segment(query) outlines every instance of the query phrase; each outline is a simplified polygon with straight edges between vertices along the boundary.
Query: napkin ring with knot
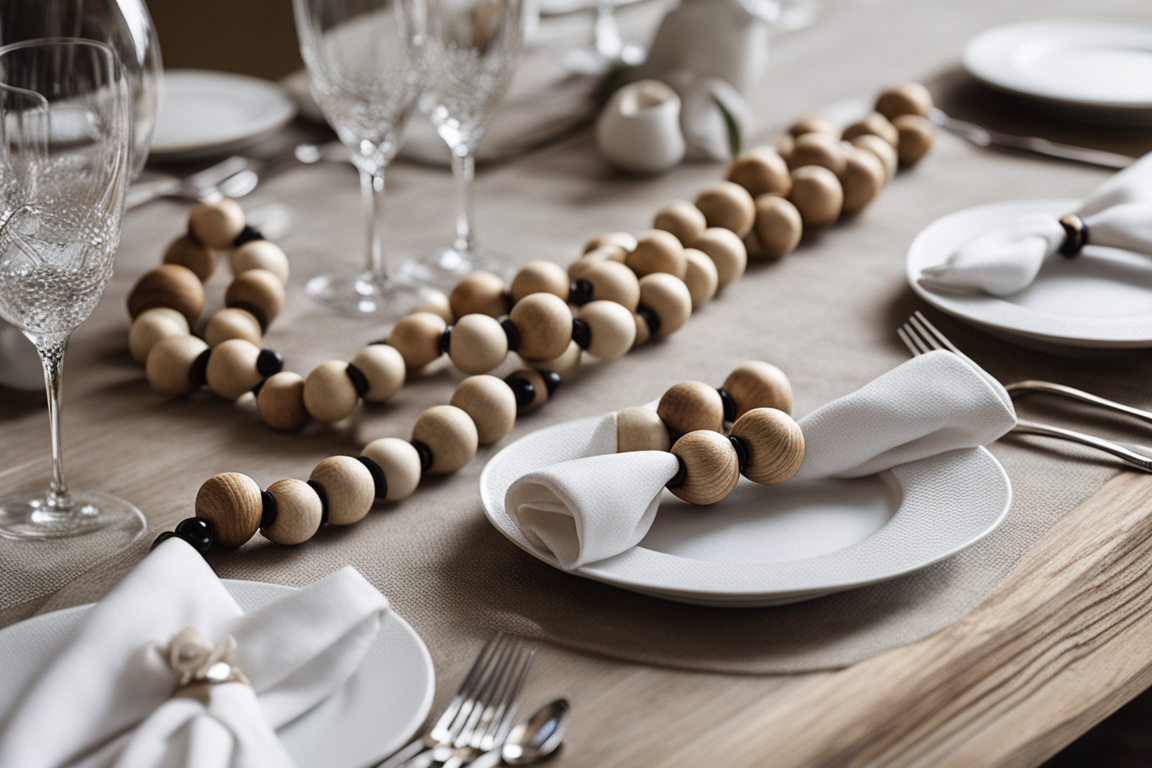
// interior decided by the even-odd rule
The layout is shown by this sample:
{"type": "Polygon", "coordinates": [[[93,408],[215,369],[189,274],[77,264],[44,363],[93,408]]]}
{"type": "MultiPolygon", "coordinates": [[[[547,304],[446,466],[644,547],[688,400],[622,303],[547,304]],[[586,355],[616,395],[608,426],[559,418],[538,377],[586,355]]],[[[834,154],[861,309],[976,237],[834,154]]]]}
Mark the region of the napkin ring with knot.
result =
{"type": "Polygon", "coordinates": [[[236,641],[230,634],[214,647],[207,641],[195,627],[189,626],[177,633],[169,642],[166,648],[168,665],[180,675],[180,684],[171,696],[195,698],[206,702],[210,688],[215,685],[234,683],[252,685],[242,671],[229,660],[236,647],[236,641]]]}

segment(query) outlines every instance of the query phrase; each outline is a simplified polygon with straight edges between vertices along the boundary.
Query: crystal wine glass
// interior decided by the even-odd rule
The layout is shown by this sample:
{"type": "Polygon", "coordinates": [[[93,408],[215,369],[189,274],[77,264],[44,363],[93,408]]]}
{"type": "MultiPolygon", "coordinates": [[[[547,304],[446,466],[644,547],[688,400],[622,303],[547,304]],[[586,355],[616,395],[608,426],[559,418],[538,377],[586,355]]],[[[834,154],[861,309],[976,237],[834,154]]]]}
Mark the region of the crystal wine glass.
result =
{"type": "Polygon", "coordinates": [[[451,151],[453,170],[458,189],[455,242],[418,258],[419,277],[445,288],[452,286],[461,276],[481,268],[502,274],[512,271],[505,259],[480,251],[471,222],[471,184],[474,174],[474,155],[493,111],[515,71],[522,50],[524,19],[524,0],[402,0],[407,8],[409,42],[426,81],[419,107],[426,112],[451,151]]]}
{"type": "Polygon", "coordinates": [[[366,271],[328,274],[314,278],[305,286],[308,295],[326,305],[347,312],[398,320],[426,299],[427,289],[399,273],[388,274],[384,244],[384,171],[400,148],[402,131],[419,91],[419,73],[405,45],[405,21],[397,0],[293,0],[301,51],[310,77],[312,94],[343,143],[347,146],[360,173],[362,193],[368,210],[368,263],[366,271]]]}
{"type": "Polygon", "coordinates": [[[60,432],[60,398],[63,355],[70,335],[93,311],[110,277],[119,240],[131,160],[132,99],[130,85],[114,51],[103,43],[58,37],[0,47],[0,242],[0,315],[16,326],[35,344],[44,367],[53,458],[52,480],[47,492],[31,492],[0,500],[0,535],[12,538],[67,537],[115,528],[125,545],[138,538],[145,528],[142,513],[128,502],[103,493],[69,491],[64,478],[60,432]]]}
{"type": "Polygon", "coordinates": [[[593,30],[593,44],[591,48],[579,48],[568,51],[564,60],[565,65],[574,72],[587,75],[599,75],[607,73],[613,66],[622,65],[633,67],[643,64],[647,56],[647,52],[641,44],[625,40],[621,33],[615,13],[616,0],[598,0],[596,7],[596,17],[593,30]]]}

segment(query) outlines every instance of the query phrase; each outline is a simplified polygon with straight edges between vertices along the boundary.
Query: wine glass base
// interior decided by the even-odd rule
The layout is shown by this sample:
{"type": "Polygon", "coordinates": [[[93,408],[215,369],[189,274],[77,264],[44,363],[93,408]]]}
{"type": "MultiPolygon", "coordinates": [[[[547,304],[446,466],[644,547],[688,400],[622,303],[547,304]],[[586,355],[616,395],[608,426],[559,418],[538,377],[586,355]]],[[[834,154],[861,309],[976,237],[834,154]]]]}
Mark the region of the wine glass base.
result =
{"type": "Polygon", "coordinates": [[[431,298],[432,293],[428,287],[412,279],[403,266],[398,276],[389,278],[388,282],[380,282],[370,273],[337,273],[318,276],[307,283],[305,291],[310,298],[327,307],[351,315],[370,317],[387,321],[396,321],[409,314],[418,306],[431,298]]]}
{"type": "Polygon", "coordinates": [[[643,46],[637,43],[629,42],[624,44],[618,52],[610,56],[601,51],[590,48],[581,48],[568,50],[564,56],[564,66],[570,71],[580,75],[594,76],[606,74],[615,67],[620,66],[634,67],[643,64],[647,57],[647,52],[643,46]]]}
{"type": "Polygon", "coordinates": [[[484,251],[468,254],[449,246],[444,246],[421,255],[405,264],[403,268],[405,276],[449,293],[463,277],[477,271],[487,271],[498,275],[505,280],[510,280],[517,267],[508,257],[484,251]]]}
{"type": "MultiPolygon", "coordinates": [[[[23,494],[0,500],[0,536],[11,539],[36,539],[78,537],[102,532],[114,536],[121,548],[137,540],[146,529],[146,521],[140,510],[130,503],[114,496],[97,492],[72,492],[73,506],[67,511],[62,511],[51,506],[44,492],[23,494]]],[[[110,552],[102,552],[106,557],[110,552]]]]}

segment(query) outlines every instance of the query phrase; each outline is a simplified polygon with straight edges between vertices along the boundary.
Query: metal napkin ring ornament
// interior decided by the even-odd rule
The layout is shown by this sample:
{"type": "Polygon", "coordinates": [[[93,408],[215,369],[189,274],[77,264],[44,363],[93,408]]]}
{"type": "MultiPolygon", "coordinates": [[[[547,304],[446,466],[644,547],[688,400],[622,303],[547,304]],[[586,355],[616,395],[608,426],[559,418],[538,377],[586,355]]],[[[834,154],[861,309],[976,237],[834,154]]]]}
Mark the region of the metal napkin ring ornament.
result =
{"type": "Polygon", "coordinates": [[[191,626],[183,629],[170,640],[166,648],[168,665],[181,676],[179,686],[173,693],[172,697],[190,697],[206,703],[211,686],[229,683],[252,685],[242,671],[230,662],[230,657],[236,646],[235,639],[229,635],[214,647],[204,638],[196,628],[191,626]]]}
{"type": "Polygon", "coordinates": [[[1088,242],[1088,227],[1081,218],[1073,214],[1067,214],[1058,221],[1065,231],[1066,235],[1065,239],[1059,250],[1064,257],[1071,258],[1077,256],[1088,242]]]}

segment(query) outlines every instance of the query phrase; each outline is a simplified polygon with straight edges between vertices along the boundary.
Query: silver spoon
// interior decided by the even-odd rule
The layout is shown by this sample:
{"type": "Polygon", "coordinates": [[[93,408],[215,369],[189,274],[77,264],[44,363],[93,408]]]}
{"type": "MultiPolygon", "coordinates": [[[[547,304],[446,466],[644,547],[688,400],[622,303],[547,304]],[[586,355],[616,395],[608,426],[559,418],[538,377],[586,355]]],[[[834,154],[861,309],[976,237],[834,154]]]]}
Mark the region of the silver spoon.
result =
{"type": "Polygon", "coordinates": [[[570,707],[567,699],[559,698],[543,706],[527,720],[515,726],[502,746],[485,753],[470,763],[468,768],[490,768],[502,764],[513,766],[529,765],[547,759],[560,745],[566,728],[570,707]]]}

